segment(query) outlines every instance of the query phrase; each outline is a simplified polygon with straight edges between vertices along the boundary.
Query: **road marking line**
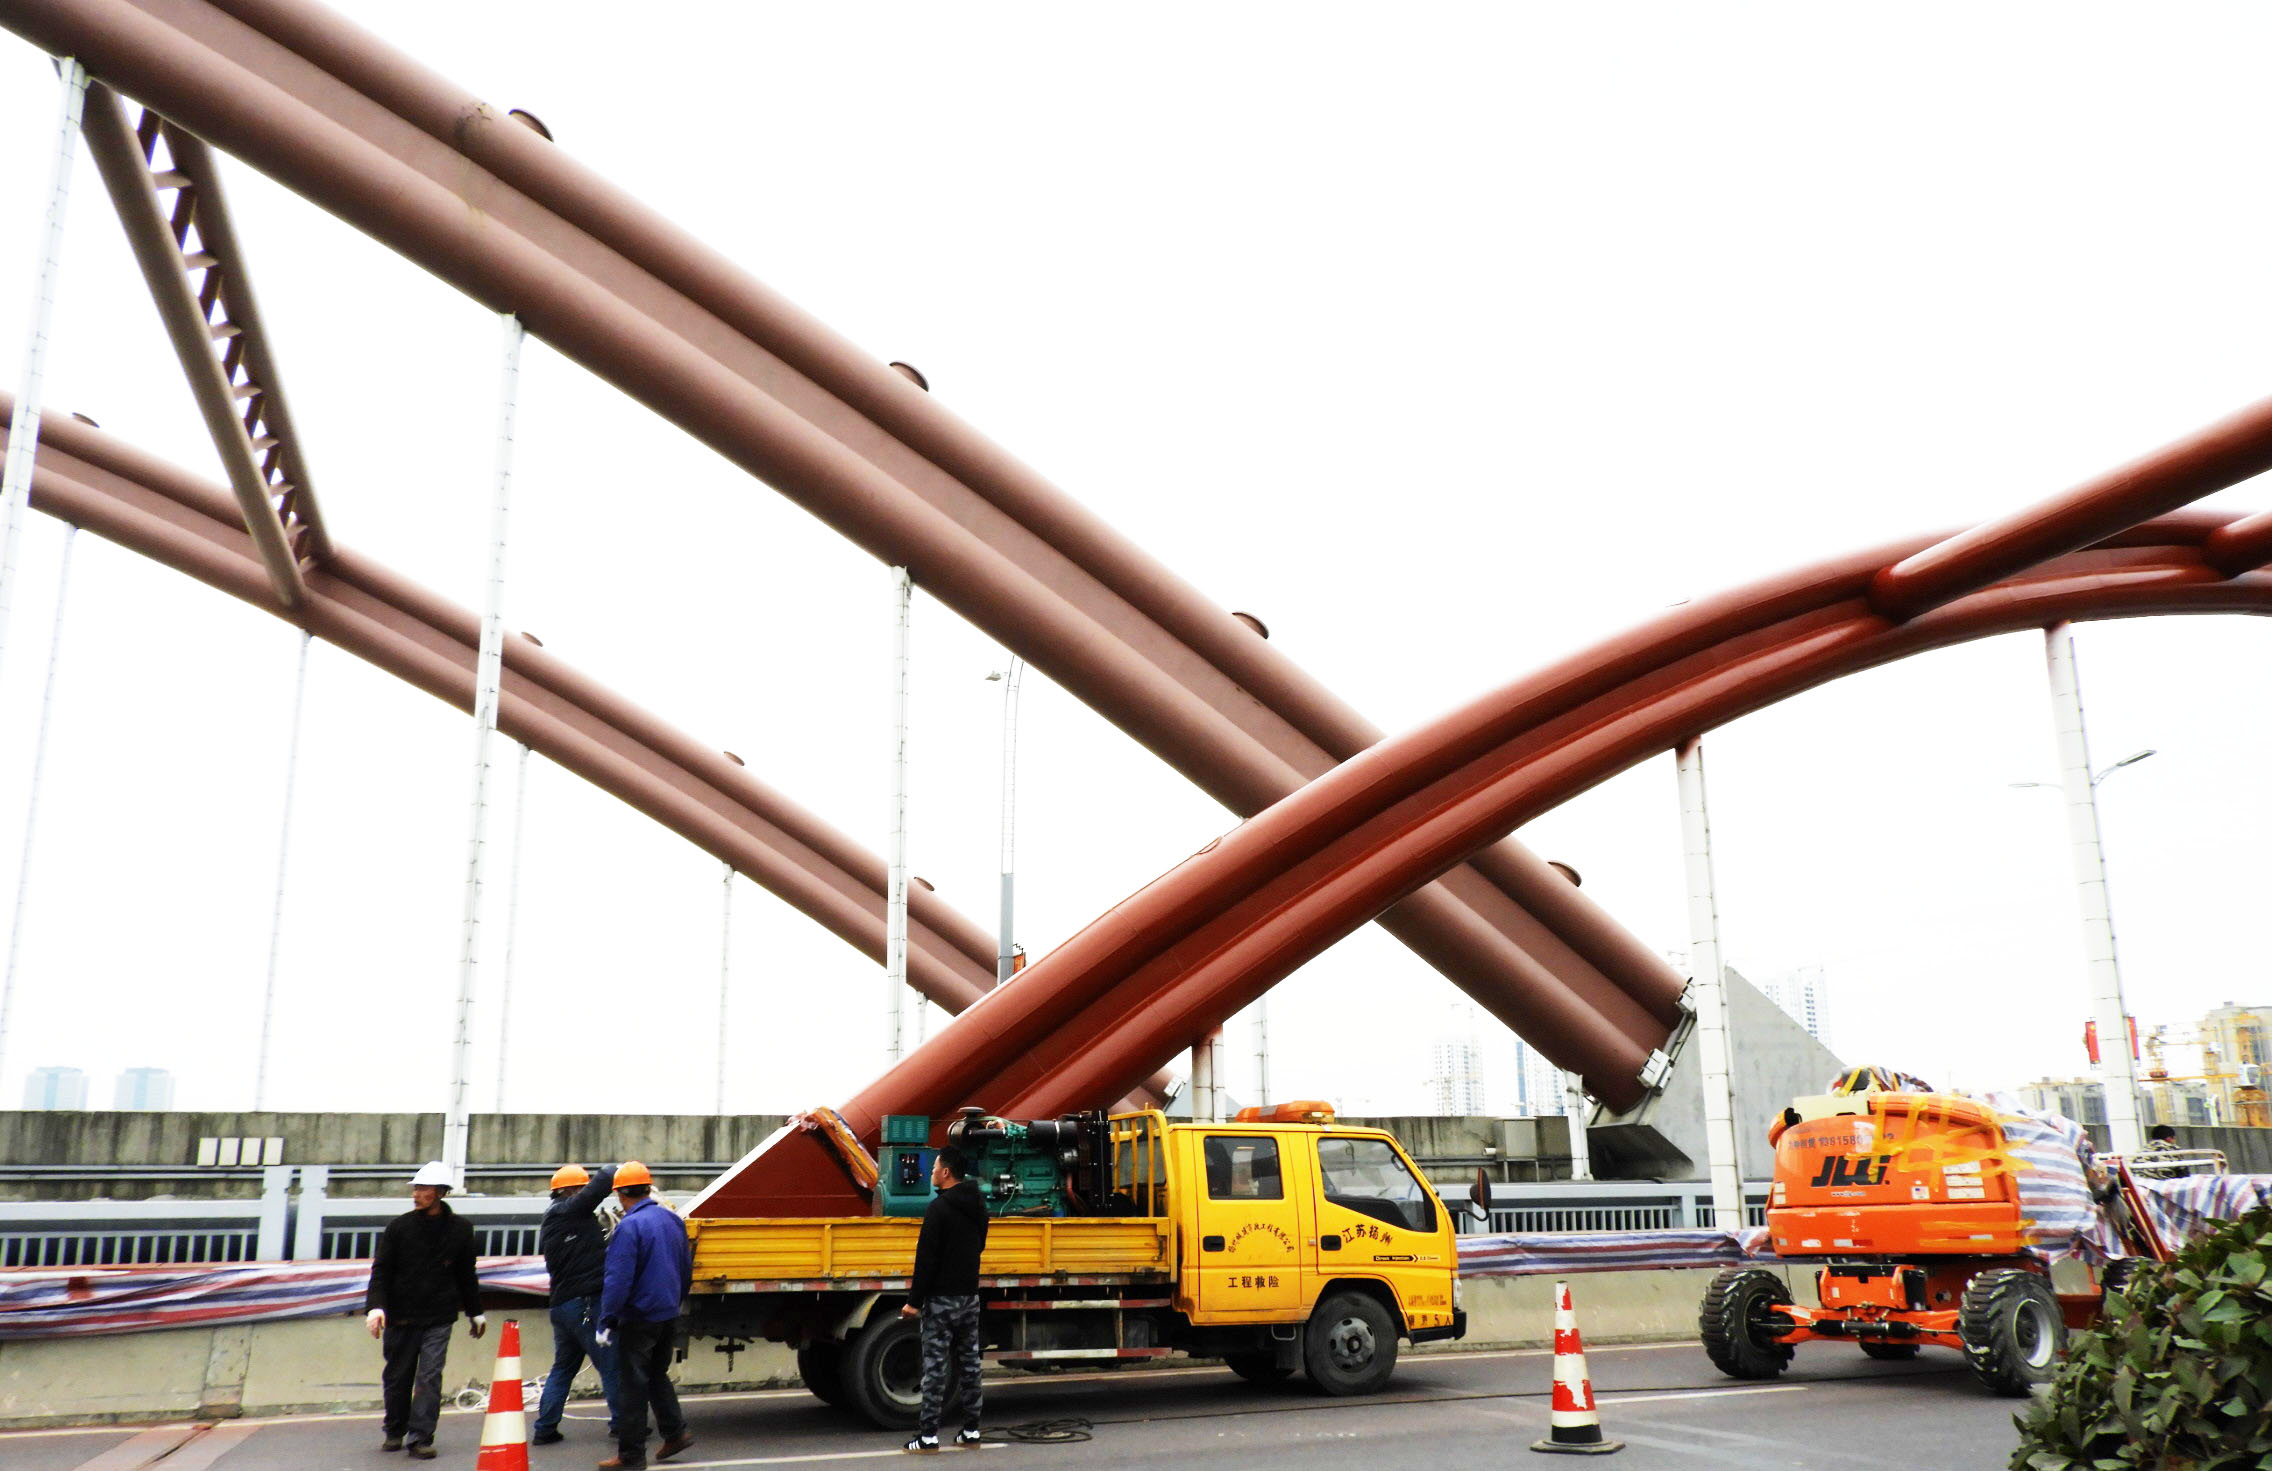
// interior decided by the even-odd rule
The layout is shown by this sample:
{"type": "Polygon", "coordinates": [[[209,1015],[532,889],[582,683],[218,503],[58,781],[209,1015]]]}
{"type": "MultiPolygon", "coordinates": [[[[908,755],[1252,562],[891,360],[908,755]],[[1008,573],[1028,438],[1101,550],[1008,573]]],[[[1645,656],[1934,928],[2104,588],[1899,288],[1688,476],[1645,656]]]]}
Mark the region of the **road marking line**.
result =
{"type": "Polygon", "coordinates": [[[100,1453],[79,1467],[76,1471],[138,1471],[185,1443],[197,1432],[194,1426],[171,1426],[146,1431],[100,1453]]]}
{"type": "MultiPolygon", "coordinates": [[[[888,1449],[861,1451],[670,1463],[683,1471],[695,1471],[700,1468],[741,1467],[797,1464],[891,1457],[896,1458],[908,1454],[902,1446],[888,1449]]],[[[1008,1445],[985,1444],[976,1448],[983,1451],[1011,1449],[1008,1445]]],[[[942,1446],[941,1453],[953,1453],[965,1448],[942,1446]]]]}
{"type": "Polygon", "coordinates": [[[1785,1385],[1599,1397],[1596,1402],[1601,1407],[1671,1400],[1689,1400],[1774,1393],[1800,1392],[1815,1386],[1805,1384],[1785,1385]]]}

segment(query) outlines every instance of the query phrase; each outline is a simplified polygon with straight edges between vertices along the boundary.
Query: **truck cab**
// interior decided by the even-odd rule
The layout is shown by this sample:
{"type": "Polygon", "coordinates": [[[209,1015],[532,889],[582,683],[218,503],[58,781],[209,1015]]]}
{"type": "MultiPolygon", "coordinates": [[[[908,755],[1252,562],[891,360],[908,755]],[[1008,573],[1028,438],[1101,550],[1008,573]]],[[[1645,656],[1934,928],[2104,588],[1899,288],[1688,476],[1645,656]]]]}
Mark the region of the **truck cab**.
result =
{"type": "Polygon", "coordinates": [[[1173,1305],[1197,1327],[1279,1323],[1307,1316],[1314,1305],[1333,1292],[1359,1292],[1377,1299],[1401,1334],[1421,1341],[1450,1336],[1455,1321],[1450,1274],[1457,1271],[1452,1219],[1392,1137],[1378,1130],[1342,1128],[1326,1123],[1259,1118],[1220,1124],[1177,1124],[1167,1131],[1173,1175],[1184,1183],[1176,1219],[1182,1270],[1173,1305]]]}

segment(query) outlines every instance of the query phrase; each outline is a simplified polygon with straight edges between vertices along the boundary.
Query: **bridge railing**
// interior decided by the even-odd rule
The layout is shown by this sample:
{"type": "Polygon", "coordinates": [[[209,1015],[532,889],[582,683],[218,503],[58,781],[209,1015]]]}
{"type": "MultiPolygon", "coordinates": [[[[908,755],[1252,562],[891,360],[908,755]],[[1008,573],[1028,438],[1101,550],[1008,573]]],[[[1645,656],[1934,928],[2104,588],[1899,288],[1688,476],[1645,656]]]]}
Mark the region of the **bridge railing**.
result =
{"type": "MultiPolygon", "coordinates": [[[[1693,1229],[1710,1223],[1712,1216],[1711,1189],[1706,1182],[1560,1181],[1491,1184],[1488,1223],[1478,1217],[1462,1196],[1446,1195],[1446,1202],[1460,1222],[1460,1234],[1545,1234],[1693,1229]]],[[[1746,1182],[1746,1224],[1764,1225],[1769,1182],[1746,1182]]]]}
{"type": "MultiPolygon", "coordinates": [[[[333,1197],[327,1192],[334,1178],[401,1177],[396,1167],[357,1168],[274,1166],[237,1172],[261,1188],[257,1199],[0,1201],[0,1269],[149,1265],[264,1260],[350,1260],[370,1257],[387,1222],[412,1206],[408,1197],[333,1197]]],[[[1700,1182],[1565,1182],[1493,1183],[1488,1222],[1477,1217],[1464,1195],[1445,1187],[1444,1196],[1462,1234],[1546,1234],[1669,1230],[1700,1227],[1710,1219],[1710,1187],[1700,1182]]],[[[450,1207],[473,1224],[479,1253],[485,1256],[533,1255],[547,1198],[534,1187],[528,1195],[453,1195],[450,1207]]],[[[1746,1185],[1748,1221],[1763,1225],[1768,1184],[1756,1181],[1746,1185]]],[[[84,1169],[67,1172],[75,1183],[90,1178],[84,1169]]],[[[18,1178],[27,1172],[11,1167],[4,1174],[18,1178]]],[[[137,1180],[164,1172],[136,1172],[137,1180]]]]}

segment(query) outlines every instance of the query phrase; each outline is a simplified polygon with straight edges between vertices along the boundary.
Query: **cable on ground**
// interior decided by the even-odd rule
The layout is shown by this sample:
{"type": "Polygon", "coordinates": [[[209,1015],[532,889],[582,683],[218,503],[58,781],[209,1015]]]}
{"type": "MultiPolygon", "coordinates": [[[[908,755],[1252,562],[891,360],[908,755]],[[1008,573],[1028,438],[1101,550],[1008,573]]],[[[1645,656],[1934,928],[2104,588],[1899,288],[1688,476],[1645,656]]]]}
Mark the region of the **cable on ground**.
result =
{"type": "Polygon", "coordinates": [[[1092,1420],[1079,1417],[1066,1417],[991,1428],[985,1432],[985,1439],[1028,1444],[1066,1444],[1091,1441],[1094,1437],[1092,1420]]]}

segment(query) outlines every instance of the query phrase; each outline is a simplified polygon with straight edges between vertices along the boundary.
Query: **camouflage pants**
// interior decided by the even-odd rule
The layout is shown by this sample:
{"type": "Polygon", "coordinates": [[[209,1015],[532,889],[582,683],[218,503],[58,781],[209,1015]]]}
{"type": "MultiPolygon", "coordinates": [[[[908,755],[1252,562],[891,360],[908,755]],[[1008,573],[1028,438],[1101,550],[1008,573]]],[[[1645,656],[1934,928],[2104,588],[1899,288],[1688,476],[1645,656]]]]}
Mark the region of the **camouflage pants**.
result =
{"type": "Polygon", "coordinates": [[[936,1437],[942,1420],[951,1365],[955,1371],[964,1425],[978,1426],[982,1407],[980,1321],[980,1301],[976,1295],[931,1297],[921,1308],[920,1329],[922,1371],[919,1433],[936,1437]]]}

